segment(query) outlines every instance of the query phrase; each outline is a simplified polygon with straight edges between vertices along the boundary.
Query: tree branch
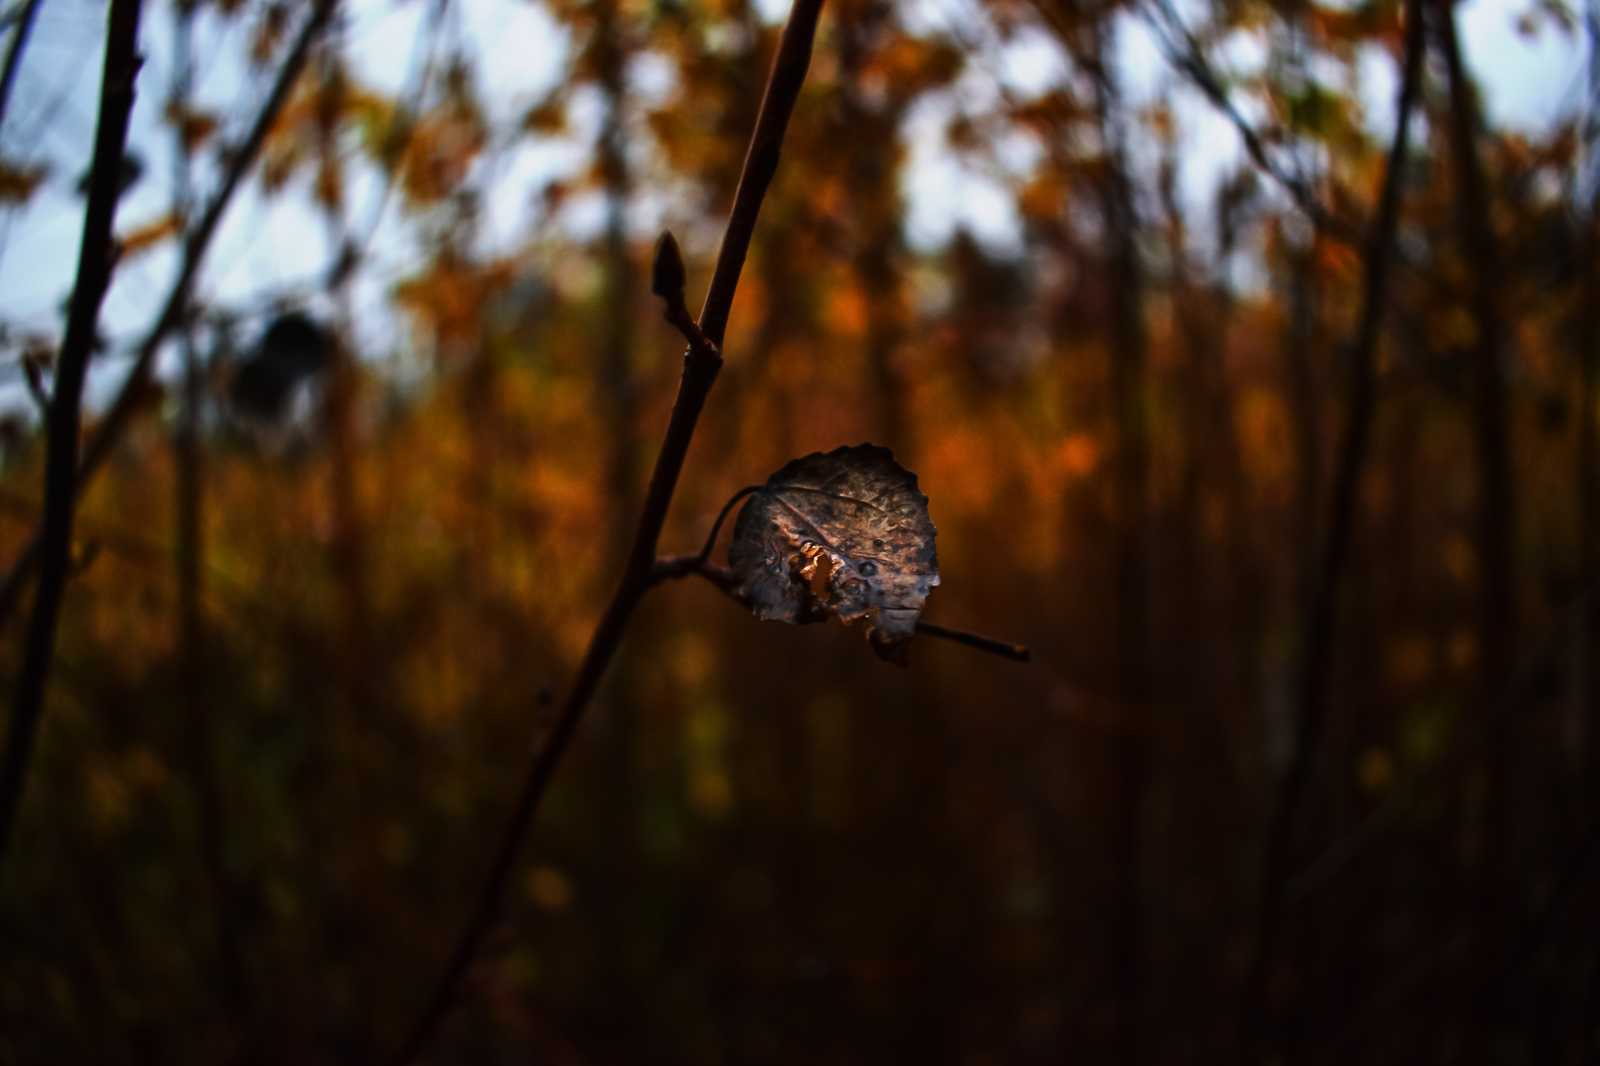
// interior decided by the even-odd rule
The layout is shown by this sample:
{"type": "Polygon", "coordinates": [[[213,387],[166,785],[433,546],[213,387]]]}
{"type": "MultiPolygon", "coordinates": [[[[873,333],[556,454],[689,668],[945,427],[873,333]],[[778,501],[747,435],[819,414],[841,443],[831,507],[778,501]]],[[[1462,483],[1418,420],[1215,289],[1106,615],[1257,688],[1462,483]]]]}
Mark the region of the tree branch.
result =
{"type": "Polygon", "coordinates": [[[0,73],[0,129],[3,127],[16,74],[36,15],[42,0],[27,0],[17,19],[17,25],[7,49],[3,69],[0,73]]]}
{"type": "Polygon", "coordinates": [[[44,512],[40,541],[40,575],[0,776],[0,862],[4,861],[39,720],[65,583],[70,569],[82,394],[102,304],[116,257],[111,235],[120,191],[121,169],[140,58],[136,54],[141,0],[111,0],[97,128],[77,273],[60,355],[57,362],[48,428],[48,449],[44,488],[44,512]]]}
{"type": "MultiPolygon", "coordinates": [[[[404,1065],[420,1054],[447,1013],[487,931],[498,916],[503,889],[529,825],[588,704],[616,652],[635,606],[656,581],[655,550],[698,418],[723,362],[716,352],[694,344],[685,355],[683,375],[621,581],[595,631],[554,728],[530,764],[518,799],[474,906],[432,994],[393,1062],[404,1065]]],[[[807,72],[823,0],[795,0],[772,67],[698,329],[720,349],[740,273],[763,199],[777,167],[787,124],[807,72]]]]}
{"type": "MultiPolygon", "coordinates": [[[[110,408],[98,423],[84,451],[77,478],[77,487],[80,494],[110,454],[146,396],[159,347],[181,322],[191,286],[215,231],[245,172],[249,169],[298,78],[313,42],[333,13],[337,0],[319,0],[283,63],[272,89],[244,142],[235,151],[222,181],[198,223],[185,239],[181,271],[157,320],[138,349],[134,364],[110,408]]],[[[0,585],[0,627],[13,615],[27,581],[40,561],[42,529],[27,543],[0,585]]]]}
{"type": "Polygon", "coordinates": [[[1356,522],[1359,488],[1370,443],[1376,387],[1376,351],[1385,307],[1412,108],[1420,92],[1424,36],[1421,0],[1409,0],[1403,78],[1397,105],[1397,122],[1388,157],[1378,210],[1367,243],[1362,311],[1351,359],[1350,397],[1320,562],[1302,626],[1302,662],[1297,699],[1299,709],[1290,763],[1271,815],[1264,860],[1259,932],[1247,988],[1247,1031],[1259,1050],[1266,1039],[1267,1000],[1295,832],[1326,714],[1340,598],[1356,522]]]}

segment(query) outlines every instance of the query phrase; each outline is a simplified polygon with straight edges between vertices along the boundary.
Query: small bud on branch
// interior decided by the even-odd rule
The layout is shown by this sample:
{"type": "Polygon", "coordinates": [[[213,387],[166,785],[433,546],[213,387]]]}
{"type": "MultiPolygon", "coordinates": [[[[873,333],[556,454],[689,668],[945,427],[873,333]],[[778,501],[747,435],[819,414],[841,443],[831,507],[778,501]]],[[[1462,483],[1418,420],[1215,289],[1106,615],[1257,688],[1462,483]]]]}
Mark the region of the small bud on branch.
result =
{"type": "Polygon", "coordinates": [[[706,359],[721,361],[717,345],[704,335],[685,303],[686,270],[678,243],[670,231],[664,231],[658,242],[652,265],[651,293],[665,302],[663,317],[680,331],[688,342],[693,355],[706,359]]]}

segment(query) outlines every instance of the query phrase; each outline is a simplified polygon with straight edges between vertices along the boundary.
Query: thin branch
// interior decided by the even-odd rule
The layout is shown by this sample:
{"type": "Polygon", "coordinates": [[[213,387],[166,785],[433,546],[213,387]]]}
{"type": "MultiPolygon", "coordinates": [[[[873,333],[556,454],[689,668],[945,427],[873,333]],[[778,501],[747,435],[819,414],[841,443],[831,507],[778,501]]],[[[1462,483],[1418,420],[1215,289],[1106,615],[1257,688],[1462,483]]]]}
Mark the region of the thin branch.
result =
{"type": "Polygon", "coordinates": [[[44,383],[40,362],[29,355],[25,354],[20,361],[26,386],[30,396],[36,406],[45,425],[49,422],[51,401],[44,383]]]}
{"type": "MultiPolygon", "coordinates": [[[[693,345],[685,355],[683,375],[621,581],[597,627],[551,735],[534,755],[508,824],[471,913],[432,994],[393,1062],[408,1063],[421,1052],[454,1002],[462,980],[499,913],[504,886],[533,817],[592,696],[617,650],[634,607],[655,582],[656,547],[698,418],[723,362],[720,357],[693,345]]],[[[760,206],[779,162],[784,134],[807,71],[823,0],[795,0],[770,75],[698,328],[719,348],[760,206]]]]}
{"type": "Polygon", "coordinates": [[[76,493],[82,394],[102,303],[116,259],[111,235],[120,189],[121,169],[140,58],[136,54],[141,0],[113,0],[109,12],[98,121],[77,273],[62,348],[57,364],[48,433],[40,575],[0,776],[0,863],[4,859],[18,807],[41,712],[65,583],[72,563],[72,531],[76,493]]]}
{"type": "MultiPolygon", "coordinates": [[[[1531,921],[1518,944],[1508,951],[1495,971],[1481,985],[1471,1001],[1471,1014],[1479,1018],[1493,1011],[1508,992],[1521,969],[1537,954],[1558,927],[1559,921],[1596,857],[1600,855],[1600,822],[1596,822],[1576,844],[1543,908],[1531,921]]],[[[1446,964],[1459,963],[1487,933],[1481,925],[1469,925],[1429,951],[1419,953],[1412,964],[1400,970],[1368,999],[1337,1032],[1318,1047],[1319,1056],[1337,1062],[1352,1061],[1352,1050],[1360,1038],[1401,1007],[1424,982],[1446,964]]]]}
{"type": "Polygon", "coordinates": [[[717,344],[705,335],[689,312],[685,300],[686,271],[676,239],[670,232],[662,232],[652,264],[652,293],[664,301],[663,318],[681,332],[692,350],[703,358],[717,358],[720,354],[717,344]]]}
{"type": "Polygon", "coordinates": [[[1397,120],[1376,216],[1367,245],[1362,312],[1352,353],[1350,397],[1319,568],[1302,627],[1302,662],[1297,703],[1299,708],[1291,760],[1271,815],[1264,859],[1259,933],[1247,988],[1247,1032],[1258,1044],[1266,1039],[1267,998],[1292,854],[1293,836],[1304,800],[1326,714],[1341,592],[1346,574],[1357,514],[1359,489],[1370,441],[1376,390],[1376,351],[1385,307],[1412,110],[1420,91],[1424,39],[1421,1],[1409,0],[1403,76],[1397,107],[1397,120]]]}
{"type": "Polygon", "coordinates": [[[43,0],[28,0],[17,18],[17,25],[7,49],[3,68],[0,72],[0,129],[2,129],[17,71],[36,15],[43,0]]]}
{"type": "Polygon", "coordinates": [[[952,629],[922,620],[918,620],[915,627],[917,633],[948,640],[974,649],[1022,663],[1028,663],[1031,659],[1030,649],[1024,646],[989,638],[963,631],[952,629]]]}
{"type": "Polygon", "coordinates": [[[655,585],[667,580],[681,579],[693,575],[704,578],[730,597],[738,600],[739,581],[732,569],[710,563],[705,556],[679,556],[663,556],[657,560],[652,570],[652,580],[655,585]]]}
{"type": "Polygon", "coordinates": [[[1492,701],[1479,701],[1433,761],[1407,781],[1395,787],[1371,814],[1309,862],[1286,884],[1284,902],[1286,907],[1296,904],[1324,889],[1359,857],[1397,828],[1427,795],[1470,754],[1490,722],[1486,708],[1492,705],[1514,709],[1525,696],[1519,695],[1541,670],[1547,669],[1574,632],[1582,632],[1600,599],[1600,586],[1590,584],[1576,592],[1536,644],[1526,649],[1513,681],[1492,701]]]}
{"type": "Polygon", "coordinates": [[[711,556],[721,527],[727,516],[738,502],[746,497],[764,489],[765,485],[753,485],[742,488],[726,502],[715,520],[705,543],[697,558],[702,563],[706,562],[711,556]]]}
{"type": "Polygon", "coordinates": [[[1189,80],[1234,126],[1254,164],[1288,193],[1298,207],[1318,230],[1344,243],[1358,246],[1365,243],[1360,227],[1334,216],[1320,200],[1302,177],[1290,173],[1269,154],[1263,137],[1242,114],[1207,57],[1204,48],[1187,27],[1169,0],[1147,0],[1140,7],[1141,14],[1152,29],[1169,63],[1189,80]]]}
{"type": "MultiPolygon", "coordinates": [[[[220,221],[245,172],[253,162],[304,66],[311,44],[330,18],[338,0],[319,0],[283,63],[274,85],[244,142],[235,150],[224,178],[194,229],[186,236],[181,270],[158,319],[137,350],[136,360],[110,408],[98,423],[84,451],[77,478],[77,489],[80,494],[114,449],[128,424],[147,396],[157,352],[172,330],[181,323],[189,289],[220,221]]],[[[0,585],[0,626],[12,617],[27,581],[40,561],[42,529],[29,540],[0,585]]]]}

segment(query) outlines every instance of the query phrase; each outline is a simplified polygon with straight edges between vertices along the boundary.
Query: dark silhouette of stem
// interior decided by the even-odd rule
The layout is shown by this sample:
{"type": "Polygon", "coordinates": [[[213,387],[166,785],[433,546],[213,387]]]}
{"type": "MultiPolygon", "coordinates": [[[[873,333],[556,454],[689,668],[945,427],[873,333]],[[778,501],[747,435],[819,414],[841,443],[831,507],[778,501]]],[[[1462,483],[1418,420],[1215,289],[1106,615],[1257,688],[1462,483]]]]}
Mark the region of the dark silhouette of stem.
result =
{"type": "Polygon", "coordinates": [[[836,26],[839,73],[836,109],[840,128],[856,132],[843,177],[852,213],[849,228],[854,246],[849,259],[856,286],[872,311],[866,321],[866,372],[870,376],[873,419],[880,441],[905,455],[907,448],[903,377],[895,365],[895,355],[905,331],[899,277],[893,261],[900,241],[900,224],[890,205],[897,194],[893,160],[897,149],[894,132],[899,116],[894,104],[872,98],[866,87],[866,72],[874,48],[886,33],[893,8],[886,4],[857,4],[841,9],[836,26]]]}
{"type": "MultiPolygon", "coordinates": [[[[1577,458],[1575,471],[1579,509],[1577,528],[1580,548],[1579,565],[1580,580],[1586,588],[1600,582],[1600,410],[1600,295],[1600,184],[1592,188],[1583,240],[1585,301],[1578,313],[1579,417],[1577,458]]],[[[1585,774],[1590,784],[1590,809],[1600,809],[1600,610],[1586,615],[1579,660],[1586,748],[1585,774]]],[[[1590,47],[1589,89],[1591,99],[1600,98],[1600,4],[1592,1],[1586,5],[1585,21],[1590,47]]],[[[1600,997],[1600,967],[1596,967],[1592,980],[1596,995],[1600,997]]],[[[1591,108],[1588,121],[1600,127],[1600,114],[1591,108]]],[[[1600,1060],[1600,1046],[1593,1053],[1600,1060]]]]}
{"type": "MultiPolygon", "coordinates": [[[[1450,738],[1436,757],[1413,777],[1391,789],[1382,803],[1367,817],[1310,860],[1285,884],[1285,906],[1292,906],[1325,889],[1358,858],[1398,828],[1423,799],[1435,793],[1471,754],[1487,727],[1486,704],[1479,704],[1450,738]]],[[[1592,622],[1596,604],[1600,604],[1600,584],[1590,582],[1575,593],[1537,643],[1526,648],[1511,685],[1494,704],[1509,707],[1524,706],[1527,698],[1523,693],[1539,671],[1551,669],[1562,648],[1570,646],[1574,633],[1581,635],[1592,622]]]]}
{"type": "MultiPolygon", "coordinates": [[[[84,449],[76,481],[80,494],[114,449],[131,420],[146,399],[157,354],[162,344],[182,321],[189,290],[223,214],[245,173],[253,162],[305,64],[312,42],[327,24],[337,0],[319,0],[280,68],[276,81],[245,140],[233,152],[222,181],[197,224],[186,234],[180,273],[157,320],[138,349],[133,366],[107,412],[102,416],[84,449]]],[[[14,614],[25,584],[41,561],[42,529],[27,543],[0,584],[0,626],[14,614]]]]}
{"type": "Polygon", "coordinates": [[[3,129],[16,74],[38,10],[43,0],[28,0],[20,14],[5,56],[3,70],[0,70],[0,129],[3,129]]]}
{"type": "MultiPolygon", "coordinates": [[[[738,593],[739,581],[733,570],[710,563],[709,556],[716,535],[714,530],[705,550],[697,556],[668,556],[657,559],[653,568],[653,583],[684,578],[693,575],[702,577],[734,599],[740,599],[738,593]]],[[[947,640],[984,652],[1024,663],[1031,662],[1031,652],[1028,647],[942,626],[919,619],[916,625],[916,633],[947,640]]],[[[743,490],[726,505],[717,524],[737,500],[762,487],[758,486],[743,490]]]]}
{"type": "Polygon", "coordinates": [[[1268,154],[1265,139],[1237,108],[1227,90],[1223,79],[1212,66],[1201,44],[1187,28],[1171,0],[1149,0],[1139,8],[1147,23],[1155,32],[1158,44],[1173,67],[1182,74],[1233,124],[1255,166],[1284,189],[1318,230],[1348,245],[1363,244],[1360,228],[1332,214],[1318,198],[1302,176],[1290,173],[1268,154]]]}
{"type": "Polygon", "coordinates": [[[120,174],[140,60],[135,54],[142,0],[113,0],[109,12],[98,121],[76,280],[56,372],[49,423],[39,581],[0,774],[0,863],[4,858],[20,802],[25,775],[41,711],[65,582],[70,568],[82,394],[102,303],[116,259],[111,234],[120,190],[120,174]]]}
{"type": "MultiPolygon", "coordinates": [[[[587,706],[619,646],[631,614],[644,594],[655,584],[656,547],[701,410],[722,365],[722,359],[692,346],[685,356],[683,374],[622,578],[596,629],[550,736],[533,757],[509,822],[468,919],[433,992],[393,1061],[399,1065],[411,1061],[426,1045],[454,1001],[460,983],[499,912],[503,888],[530,823],[587,706]]],[[[763,199],[777,167],[786,128],[808,68],[823,0],[795,0],[772,68],[699,324],[703,333],[720,348],[740,274],[763,199]]]]}
{"type": "Polygon", "coordinates": [[[1435,0],[1435,41],[1445,61],[1449,94],[1448,127],[1454,177],[1457,223],[1470,276],[1470,298],[1477,329],[1470,356],[1473,387],[1473,430],[1478,480],[1476,545],[1480,578],[1477,635],[1479,694],[1488,719],[1480,760],[1486,783],[1480,812],[1485,848],[1476,920],[1498,925],[1510,895],[1512,769],[1517,737],[1505,708],[1496,704],[1508,687],[1516,652],[1517,633],[1513,570],[1513,497],[1506,376],[1500,362],[1505,326],[1498,293],[1501,273],[1483,173],[1477,150],[1478,113],[1460,54],[1452,3],[1435,0]]]}
{"type": "Polygon", "coordinates": [[[937,637],[1019,662],[1028,663],[1031,658],[1031,652],[1027,647],[985,637],[959,630],[952,629],[918,619],[916,626],[916,633],[937,637]]]}
{"type": "Polygon", "coordinates": [[[1408,9],[1403,78],[1397,108],[1397,120],[1376,216],[1367,245],[1361,316],[1351,356],[1348,409],[1334,476],[1326,530],[1302,629],[1302,661],[1297,694],[1298,713],[1290,762],[1272,812],[1265,851],[1258,937],[1247,986],[1247,1035],[1258,1052],[1269,1042],[1267,990],[1274,964],[1295,828],[1303,805],[1326,715],[1337,631],[1338,609],[1357,517],[1359,488],[1370,443],[1376,388],[1376,355],[1387,294],[1411,114],[1421,79],[1424,35],[1420,0],[1411,0],[1408,9]]]}
{"type": "Polygon", "coordinates": [[[1112,896],[1110,903],[1110,991],[1116,1003],[1113,1060],[1130,1065],[1141,1060],[1145,933],[1142,882],[1149,769],[1145,714],[1151,702],[1152,635],[1150,613],[1150,515],[1149,502],[1150,442],[1146,413],[1147,339],[1143,323],[1145,278],[1137,244],[1140,224],[1129,167],[1125,108],[1115,69],[1109,65],[1114,8],[1108,3],[1091,14],[1077,59],[1086,69],[1093,87],[1093,107],[1106,160],[1094,186],[1104,230],[1103,258],[1108,277],[1108,346],[1110,390],[1115,432],[1116,577],[1119,695],[1131,717],[1115,737],[1116,789],[1113,819],[1112,896]]]}
{"type": "Polygon", "coordinates": [[[704,563],[710,558],[721,527],[727,516],[738,502],[748,496],[763,490],[766,486],[760,485],[753,485],[741,489],[730,498],[720,511],[714,523],[701,552],[698,557],[698,561],[704,563]]]}

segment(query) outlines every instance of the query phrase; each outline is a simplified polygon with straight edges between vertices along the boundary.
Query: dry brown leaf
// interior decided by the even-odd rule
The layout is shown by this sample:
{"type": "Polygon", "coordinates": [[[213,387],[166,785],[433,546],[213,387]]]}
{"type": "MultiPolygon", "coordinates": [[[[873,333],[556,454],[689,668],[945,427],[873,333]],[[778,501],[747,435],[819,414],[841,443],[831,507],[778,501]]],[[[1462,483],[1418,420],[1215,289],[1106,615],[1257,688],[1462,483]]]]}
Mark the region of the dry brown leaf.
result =
{"type": "Polygon", "coordinates": [[[19,205],[27,203],[48,173],[48,168],[42,164],[26,165],[16,164],[6,160],[0,160],[0,204],[9,205],[19,205]]]}
{"type": "Polygon", "coordinates": [[[864,444],[795,459],[767,480],[738,513],[728,560],[739,583],[739,596],[761,619],[806,624],[835,615],[848,624],[866,617],[870,644],[881,658],[906,666],[908,645],[929,590],[939,583],[934,527],[915,475],[901,467],[887,448],[864,444]]]}
{"type": "Polygon", "coordinates": [[[119,238],[120,253],[123,258],[127,258],[149,249],[163,241],[181,233],[183,225],[183,218],[176,213],[169,213],[159,218],[130,230],[119,238]]]}

